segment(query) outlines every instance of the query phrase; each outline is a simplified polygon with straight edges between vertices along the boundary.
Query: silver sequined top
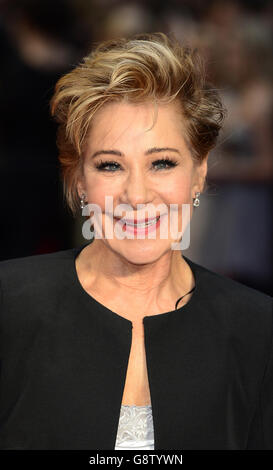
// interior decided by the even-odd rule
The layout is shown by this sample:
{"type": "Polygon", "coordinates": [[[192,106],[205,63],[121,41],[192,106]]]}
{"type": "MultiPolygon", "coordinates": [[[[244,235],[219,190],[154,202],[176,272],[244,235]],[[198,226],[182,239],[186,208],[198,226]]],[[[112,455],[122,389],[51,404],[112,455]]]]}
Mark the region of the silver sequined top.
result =
{"type": "Polygon", "coordinates": [[[152,406],[150,405],[139,406],[135,405],[121,405],[121,409],[115,448],[115,450],[124,450],[139,449],[154,450],[154,432],[153,425],[152,406]]]}

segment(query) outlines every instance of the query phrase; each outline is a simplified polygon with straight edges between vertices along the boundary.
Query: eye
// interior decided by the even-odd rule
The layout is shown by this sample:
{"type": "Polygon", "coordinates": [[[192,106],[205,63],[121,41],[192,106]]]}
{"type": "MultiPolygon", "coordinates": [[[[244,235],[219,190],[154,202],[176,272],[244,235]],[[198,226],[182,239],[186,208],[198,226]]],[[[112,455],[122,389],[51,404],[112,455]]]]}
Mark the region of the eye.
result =
{"type": "MultiPolygon", "coordinates": [[[[153,168],[153,169],[157,170],[161,170],[173,168],[173,167],[177,166],[178,162],[167,157],[152,162],[153,168]]],[[[100,160],[95,166],[100,171],[113,172],[117,171],[121,168],[119,163],[118,163],[114,161],[104,161],[100,160]]]]}
{"type": "Polygon", "coordinates": [[[117,162],[113,161],[99,161],[99,163],[95,165],[98,170],[101,171],[116,171],[120,166],[117,162]],[[107,167],[112,167],[112,169],[107,169],[107,167]]]}
{"type": "Polygon", "coordinates": [[[177,161],[171,159],[167,157],[166,158],[154,161],[153,164],[154,165],[160,165],[159,170],[164,169],[169,169],[178,165],[177,161]]]}

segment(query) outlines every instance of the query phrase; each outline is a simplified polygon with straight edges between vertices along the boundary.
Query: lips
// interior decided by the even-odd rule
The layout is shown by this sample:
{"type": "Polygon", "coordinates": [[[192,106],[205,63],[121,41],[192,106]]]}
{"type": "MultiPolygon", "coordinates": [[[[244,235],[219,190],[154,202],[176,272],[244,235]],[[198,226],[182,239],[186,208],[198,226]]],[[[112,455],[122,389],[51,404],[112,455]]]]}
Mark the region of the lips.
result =
{"type": "Polygon", "coordinates": [[[157,217],[141,219],[128,219],[115,217],[115,219],[120,220],[122,220],[122,222],[134,225],[142,224],[151,222],[159,219],[160,217],[161,216],[157,216],[157,217]]]}

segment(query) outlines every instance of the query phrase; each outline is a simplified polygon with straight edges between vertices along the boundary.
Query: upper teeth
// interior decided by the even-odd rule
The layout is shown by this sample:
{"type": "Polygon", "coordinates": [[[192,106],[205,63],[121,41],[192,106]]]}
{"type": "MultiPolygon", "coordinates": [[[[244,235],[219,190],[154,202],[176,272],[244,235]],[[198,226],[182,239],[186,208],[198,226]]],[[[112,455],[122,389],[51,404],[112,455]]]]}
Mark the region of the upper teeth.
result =
{"type": "Polygon", "coordinates": [[[135,223],[128,222],[125,220],[126,225],[128,225],[138,227],[140,228],[151,225],[157,222],[158,218],[155,218],[149,221],[148,222],[135,224],[135,223]]]}

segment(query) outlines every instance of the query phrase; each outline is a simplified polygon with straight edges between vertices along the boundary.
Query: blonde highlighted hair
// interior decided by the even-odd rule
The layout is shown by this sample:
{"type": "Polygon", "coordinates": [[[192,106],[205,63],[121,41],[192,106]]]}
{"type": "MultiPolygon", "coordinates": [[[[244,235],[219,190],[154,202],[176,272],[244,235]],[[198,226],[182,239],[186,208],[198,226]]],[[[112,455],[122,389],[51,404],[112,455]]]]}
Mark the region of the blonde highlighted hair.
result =
{"type": "Polygon", "coordinates": [[[65,197],[68,205],[74,214],[79,206],[79,197],[77,191],[77,182],[80,175],[85,138],[97,110],[108,102],[126,100],[133,103],[143,103],[149,101],[156,103],[169,103],[175,100],[179,103],[186,133],[186,140],[195,162],[200,162],[215,145],[225,113],[218,91],[211,88],[206,79],[205,67],[197,51],[182,45],[173,37],[160,33],[148,34],[136,35],[129,39],[121,38],[102,42],[82,60],[82,62],[71,71],[59,79],[55,87],[55,92],[50,103],[51,113],[58,123],[57,144],[65,197]]]}

